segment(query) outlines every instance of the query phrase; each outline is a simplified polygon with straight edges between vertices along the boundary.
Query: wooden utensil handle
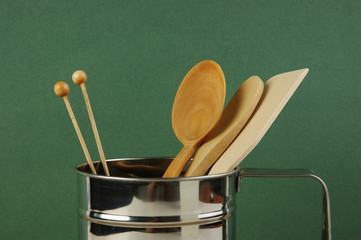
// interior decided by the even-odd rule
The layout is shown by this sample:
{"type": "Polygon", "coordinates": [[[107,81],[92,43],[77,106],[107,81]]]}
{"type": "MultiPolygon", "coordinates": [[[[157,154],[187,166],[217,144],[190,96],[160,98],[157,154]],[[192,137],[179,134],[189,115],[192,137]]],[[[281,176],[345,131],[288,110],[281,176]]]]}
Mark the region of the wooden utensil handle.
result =
{"type": "Polygon", "coordinates": [[[110,176],[109,170],[107,165],[106,160],[102,146],[97,128],[95,120],[90,103],[86,88],[85,83],[83,83],[80,85],[82,90],[88,113],[93,131],[96,143],[100,157],[103,168],[106,175],[106,176],[110,176]]]}
{"type": "Polygon", "coordinates": [[[168,167],[166,171],[163,176],[163,178],[172,178],[179,177],[183,169],[190,159],[191,159],[195,152],[198,146],[194,145],[184,145],[184,146],[168,167]]]}
{"type": "Polygon", "coordinates": [[[65,103],[67,109],[73,124],[75,130],[81,145],[87,161],[92,172],[92,173],[96,175],[97,174],[92,161],[89,153],[84,140],[77,122],[74,114],[71,107],[68,99],[67,96],[64,96],[63,99],[65,103]]]}

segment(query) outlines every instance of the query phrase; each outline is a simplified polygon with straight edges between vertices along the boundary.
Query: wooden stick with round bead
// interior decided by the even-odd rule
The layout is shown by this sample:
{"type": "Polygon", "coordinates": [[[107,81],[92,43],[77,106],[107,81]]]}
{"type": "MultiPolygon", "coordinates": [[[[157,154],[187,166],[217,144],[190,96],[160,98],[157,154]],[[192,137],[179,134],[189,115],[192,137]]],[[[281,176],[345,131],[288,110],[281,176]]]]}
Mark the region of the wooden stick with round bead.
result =
{"type": "Polygon", "coordinates": [[[80,85],[81,87],[84,98],[89,116],[93,131],[96,142],[101,160],[105,174],[110,177],[109,171],[104,153],[97,128],[92,110],[87,92],[86,90],[85,83],[87,80],[87,76],[84,71],[78,70],[73,73],[72,78],[73,82],[77,85],[80,85]]]}
{"type": "Polygon", "coordinates": [[[57,96],[62,97],[64,101],[69,114],[81,145],[87,161],[91,170],[92,173],[96,175],[97,174],[92,161],[89,153],[84,140],[77,122],[68,99],[67,96],[69,92],[69,88],[68,84],[62,81],[56,83],[54,87],[54,91],[57,96]]]}

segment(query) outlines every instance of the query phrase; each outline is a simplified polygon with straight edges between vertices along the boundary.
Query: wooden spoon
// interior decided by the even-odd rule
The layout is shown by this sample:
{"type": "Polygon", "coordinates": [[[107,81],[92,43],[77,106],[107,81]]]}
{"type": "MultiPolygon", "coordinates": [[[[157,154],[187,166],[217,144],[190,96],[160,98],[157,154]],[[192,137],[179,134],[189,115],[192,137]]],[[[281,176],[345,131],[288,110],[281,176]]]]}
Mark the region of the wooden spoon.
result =
{"type": "Polygon", "coordinates": [[[222,114],[220,121],[215,128],[206,139],[200,147],[194,157],[184,176],[186,177],[195,176],[201,176],[205,174],[213,164],[231,143],[244,126],[256,107],[262,95],[264,84],[260,78],[256,76],[253,76],[246,80],[233,96],[222,114]]]}
{"type": "Polygon", "coordinates": [[[169,166],[162,177],[178,177],[187,163],[191,158],[198,147],[214,128],[221,116],[224,105],[225,97],[225,80],[223,72],[219,65],[213,61],[207,60],[196,64],[187,74],[178,89],[173,106],[172,113],[172,124],[174,132],[177,137],[184,146],[169,166]]]}
{"type": "Polygon", "coordinates": [[[298,70],[277,75],[268,80],[265,85],[263,95],[253,115],[249,120],[247,124],[233,142],[215,163],[208,174],[218,174],[228,172],[233,170],[254,148],[262,138],[274,121],[297,88],[308,72],[308,68],[298,70]]]}

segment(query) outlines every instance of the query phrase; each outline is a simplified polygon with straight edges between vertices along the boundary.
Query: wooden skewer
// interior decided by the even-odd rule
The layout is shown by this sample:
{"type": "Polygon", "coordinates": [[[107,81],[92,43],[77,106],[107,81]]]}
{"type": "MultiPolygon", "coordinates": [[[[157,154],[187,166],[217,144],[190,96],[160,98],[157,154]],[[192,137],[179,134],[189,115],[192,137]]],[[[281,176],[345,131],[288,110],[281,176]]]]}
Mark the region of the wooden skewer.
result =
{"type": "Polygon", "coordinates": [[[94,117],[90,103],[88,95],[86,90],[85,83],[87,80],[87,76],[84,71],[78,70],[73,73],[72,77],[73,81],[76,85],[80,85],[82,90],[87,109],[92,127],[94,135],[98,149],[101,160],[105,174],[108,176],[110,176],[108,167],[106,161],[106,160],[101,143],[98,131],[96,125],[94,117]]]}
{"type": "Polygon", "coordinates": [[[62,81],[60,81],[56,83],[54,87],[54,91],[57,96],[62,97],[65,103],[66,107],[68,111],[73,124],[79,140],[86,158],[89,165],[92,173],[96,175],[97,174],[92,161],[89,153],[77,122],[68,99],[67,96],[69,92],[69,87],[67,83],[62,81]]]}

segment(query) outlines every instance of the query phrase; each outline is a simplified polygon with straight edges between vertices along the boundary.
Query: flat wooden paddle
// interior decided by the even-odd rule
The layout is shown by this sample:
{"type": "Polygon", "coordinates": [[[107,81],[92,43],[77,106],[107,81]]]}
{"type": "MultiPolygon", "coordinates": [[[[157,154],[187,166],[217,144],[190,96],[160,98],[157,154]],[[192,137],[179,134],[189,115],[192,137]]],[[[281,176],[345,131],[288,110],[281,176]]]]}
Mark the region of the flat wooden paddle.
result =
{"type": "Polygon", "coordinates": [[[185,177],[196,176],[201,176],[205,174],[213,164],[231,143],[244,126],[256,107],[262,95],[264,84],[260,78],[256,76],[253,76],[246,80],[233,96],[222,114],[220,121],[215,128],[205,140],[196,153],[190,165],[185,173],[185,177]]]}
{"type": "Polygon", "coordinates": [[[207,60],[199,63],[192,68],[186,75],[178,89],[174,102],[172,112],[172,124],[174,132],[177,137],[184,146],[182,150],[178,154],[174,160],[173,160],[162,177],[178,177],[187,163],[191,158],[200,144],[209,134],[213,130],[220,118],[223,110],[225,98],[225,80],[223,72],[219,65],[213,61],[207,60]]]}
{"type": "Polygon", "coordinates": [[[215,163],[208,174],[218,174],[228,172],[233,170],[254,148],[262,138],[274,121],[308,72],[307,68],[304,69],[298,70],[277,75],[268,80],[265,85],[262,98],[253,115],[249,120],[247,124],[233,142],[215,163]]]}

